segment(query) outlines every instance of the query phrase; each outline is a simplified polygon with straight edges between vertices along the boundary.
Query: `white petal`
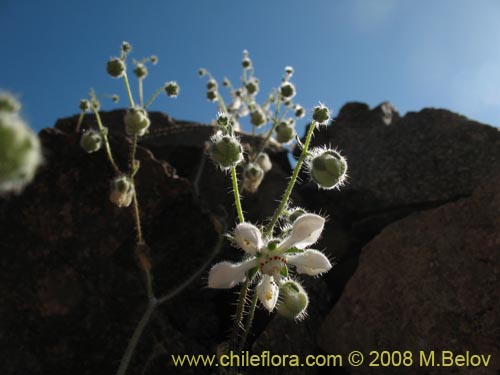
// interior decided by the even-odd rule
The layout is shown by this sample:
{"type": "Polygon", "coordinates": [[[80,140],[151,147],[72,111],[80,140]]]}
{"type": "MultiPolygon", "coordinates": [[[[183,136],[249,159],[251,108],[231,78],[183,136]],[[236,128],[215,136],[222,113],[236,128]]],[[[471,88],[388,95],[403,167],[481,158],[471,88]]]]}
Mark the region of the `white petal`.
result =
{"type": "Polygon", "coordinates": [[[279,245],[279,250],[286,250],[292,247],[303,249],[310,245],[314,244],[319,238],[323,229],[325,220],[323,217],[315,214],[304,214],[295,221],[292,228],[292,234],[283,243],[279,245]]]}
{"type": "Polygon", "coordinates": [[[253,258],[238,264],[234,264],[229,262],[222,262],[215,265],[210,269],[208,280],[208,288],[227,289],[231,288],[245,280],[247,271],[257,265],[255,258],[253,258]]]}
{"type": "Polygon", "coordinates": [[[247,223],[242,223],[237,225],[234,231],[234,237],[239,246],[246,252],[253,255],[260,249],[263,245],[261,234],[259,229],[255,226],[251,224],[247,223]]]}
{"type": "Polygon", "coordinates": [[[277,302],[279,294],[279,288],[273,280],[273,277],[267,275],[263,275],[261,282],[257,286],[256,291],[258,298],[264,307],[270,312],[273,310],[277,302]]]}
{"type": "Polygon", "coordinates": [[[302,253],[295,255],[287,257],[287,263],[291,264],[295,266],[298,273],[306,274],[311,276],[315,276],[328,271],[333,267],[327,257],[321,252],[313,249],[309,249],[302,253]]]}

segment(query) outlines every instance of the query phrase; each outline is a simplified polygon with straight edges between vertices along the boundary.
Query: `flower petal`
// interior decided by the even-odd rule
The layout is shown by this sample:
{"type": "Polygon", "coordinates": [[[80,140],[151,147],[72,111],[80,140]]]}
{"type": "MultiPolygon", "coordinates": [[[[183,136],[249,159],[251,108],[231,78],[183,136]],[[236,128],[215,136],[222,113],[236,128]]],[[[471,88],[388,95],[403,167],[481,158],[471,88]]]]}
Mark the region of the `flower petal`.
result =
{"type": "Polygon", "coordinates": [[[274,281],[272,276],[267,275],[263,275],[261,282],[256,286],[256,291],[258,298],[264,307],[270,312],[274,309],[278,300],[279,292],[279,288],[274,281]]]}
{"type": "Polygon", "coordinates": [[[255,226],[249,223],[241,223],[236,226],[234,233],[234,237],[238,245],[246,252],[253,255],[263,246],[262,236],[260,230],[255,226]]]}
{"type": "Polygon", "coordinates": [[[295,266],[298,273],[306,274],[311,276],[315,276],[323,273],[329,271],[332,267],[331,263],[325,255],[321,252],[317,250],[310,249],[298,254],[287,257],[287,263],[291,264],[295,266]]]}
{"type": "Polygon", "coordinates": [[[253,267],[258,266],[255,258],[250,259],[238,264],[234,264],[226,261],[217,264],[212,267],[209,273],[208,282],[208,288],[227,289],[231,288],[245,280],[247,271],[253,267]]]}
{"type": "Polygon", "coordinates": [[[279,249],[283,251],[295,247],[301,249],[303,249],[310,245],[314,244],[319,238],[323,229],[325,220],[323,217],[315,214],[304,214],[297,219],[293,224],[291,236],[286,239],[283,243],[279,245],[279,249]]]}

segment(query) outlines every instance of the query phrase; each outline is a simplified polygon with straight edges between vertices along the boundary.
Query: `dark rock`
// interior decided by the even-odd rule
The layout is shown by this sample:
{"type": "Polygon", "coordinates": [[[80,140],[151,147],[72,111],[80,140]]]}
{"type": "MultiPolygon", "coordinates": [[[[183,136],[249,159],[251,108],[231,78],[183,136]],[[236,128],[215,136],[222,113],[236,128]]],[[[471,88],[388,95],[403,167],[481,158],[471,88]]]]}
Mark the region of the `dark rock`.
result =
{"type": "MultiPolygon", "coordinates": [[[[347,353],[352,350],[359,350],[366,354],[373,350],[411,350],[417,359],[419,351],[432,351],[451,350],[456,354],[469,352],[492,355],[491,366],[474,369],[453,367],[454,373],[495,374],[500,370],[500,304],[500,214],[500,174],[476,190],[473,196],[428,211],[415,213],[387,227],[363,249],[358,269],[347,285],[340,299],[323,323],[318,340],[321,347],[328,353],[347,353]]],[[[407,374],[424,373],[428,374],[441,373],[438,369],[384,368],[384,373],[407,374]]],[[[371,368],[364,366],[358,369],[352,368],[352,374],[371,373],[371,368]]]]}

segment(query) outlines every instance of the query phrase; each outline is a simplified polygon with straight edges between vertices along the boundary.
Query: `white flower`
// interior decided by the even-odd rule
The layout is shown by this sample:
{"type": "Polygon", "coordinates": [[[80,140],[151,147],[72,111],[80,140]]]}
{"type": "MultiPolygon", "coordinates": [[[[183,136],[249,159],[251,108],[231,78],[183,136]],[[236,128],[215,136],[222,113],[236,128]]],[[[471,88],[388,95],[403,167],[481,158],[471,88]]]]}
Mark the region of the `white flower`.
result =
{"type": "Polygon", "coordinates": [[[234,239],[237,244],[248,256],[240,263],[235,264],[228,262],[222,262],[213,266],[209,273],[208,284],[209,288],[231,288],[246,280],[248,271],[255,269],[261,275],[261,279],[256,288],[257,296],[264,307],[270,312],[274,309],[278,300],[280,284],[288,277],[288,265],[295,266],[296,272],[313,276],[319,275],[330,270],[332,266],[327,257],[319,251],[305,248],[317,242],[323,229],[325,220],[321,216],[307,213],[296,219],[292,226],[290,235],[282,240],[268,239],[263,239],[261,232],[257,227],[249,223],[242,223],[237,225],[234,232],[234,239]]]}

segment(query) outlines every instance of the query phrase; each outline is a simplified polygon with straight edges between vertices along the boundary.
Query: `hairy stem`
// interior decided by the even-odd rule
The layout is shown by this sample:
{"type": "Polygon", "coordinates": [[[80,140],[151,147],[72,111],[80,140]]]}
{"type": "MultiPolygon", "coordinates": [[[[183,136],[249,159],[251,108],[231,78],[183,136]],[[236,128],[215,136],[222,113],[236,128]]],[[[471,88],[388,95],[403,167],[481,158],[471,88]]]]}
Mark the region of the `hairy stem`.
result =
{"type": "Polygon", "coordinates": [[[247,338],[251,328],[255,312],[257,301],[257,293],[254,289],[254,291],[251,302],[250,309],[248,313],[244,330],[237,350],[237,354],[241,352],[245,346],[247,338]]]}
{"type": "Polygon", "coordinates": [[[264,234],[267,236],[271,235],[275,225],[287,204],[297,179],[299,173],[303,163],[307,155],[310,142],[314,131],[317,125],[314,120],[310,125],[302,151],[294,170],[291,178],[283,196],[279,206],[275,212],[271,221],[266,228],[264,234]]]}
{"type": "Polygon", "coordinates": [[[236,167],[234,166],[232,167],[231,168],[231,177],[234,196],[236,207],[237,212],[240,223],[242,223],[245,221],[242,209],[240,196],[236,171],[236,167]]]}

